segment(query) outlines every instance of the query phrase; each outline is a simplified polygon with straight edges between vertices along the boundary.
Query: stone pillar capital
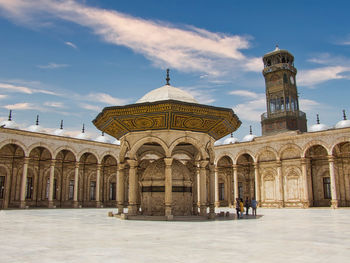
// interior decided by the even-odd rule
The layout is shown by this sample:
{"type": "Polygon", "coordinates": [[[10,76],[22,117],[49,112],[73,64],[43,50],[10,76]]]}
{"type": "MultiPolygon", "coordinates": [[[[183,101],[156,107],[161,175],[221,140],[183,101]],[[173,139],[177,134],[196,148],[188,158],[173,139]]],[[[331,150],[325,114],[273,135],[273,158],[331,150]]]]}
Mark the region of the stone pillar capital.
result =
{"type": "Polygon", "coordinates": [[[80,163],[79,162],[75,162],[75,168],[79,168],[80,163]]]}
{"type": "Polygon", "coordinates": [[[97,169],[100,170],[102,166],[102,164],[100,163],[97,164],[97,169]]]}
{"type": "Polygon", "coordinates": [[[253,163],[254,169],[258,169],[259,167],[259,163],[257,162],[255,162],[253,163]]]}
{"type": "Polygon", "coordinates": [[[127,161],[128,165],[129,163],[130,168],[134,168],[138,165],[138,161],[136,160],[130,159],[128,160],[127,161]]]}
{"type": "Polygon", "coordinates": [[[208,160],[202,160],[201,159],[200,164],[201,169],[204,169],[207,165],[209,162],[208,160]]]}
{"type": "Polygon", "coordinates": [[[328,157],[327,155],[328,161],[328,162],[332,162],[333,164],[334,160],[334,156],[333,155],[329,155],[328,157]]]}
{"type": "Polygon", "coordinates": [[[276,165],[279,167],[283,166],[282,165],[282,161],[279,159],[276,160],[276,165]]]}
{"type": "Polygon", "coordinates": [[[171,158],[168,157],[166,158],[164,158],[165,165],[167,166],[171,166],[173,161],[173,158],[169,157],[171,158]]]}
{"type": "Polygon", "coordinates": [[[217,172],[217,166],[214,164],[209,164],[209,170],[212,172],[217,172]]]}
{"type": "Polygon", "coordinates": [[[125,163],[119,163],[117,166],[117,170],[119,171],[125,169],[125,163]]]}
{"type": "Polygon", "coordinates": [[[54,159],[52,159],[50,165],[51,166],[55,166],[56,162],[56,160],[54,159]]]}
{"type": "Polygon", "coordinates": [[[237,164],[233,164],[232,166],[233,170],[237,170],[238,169],[238,165],[237,164]]]}
{"type": "Polygon", "coordinates": [[[305,157],[301,157],[300,160],[302,165],[306,165],[309,160],[309,159],[305,157]]]}

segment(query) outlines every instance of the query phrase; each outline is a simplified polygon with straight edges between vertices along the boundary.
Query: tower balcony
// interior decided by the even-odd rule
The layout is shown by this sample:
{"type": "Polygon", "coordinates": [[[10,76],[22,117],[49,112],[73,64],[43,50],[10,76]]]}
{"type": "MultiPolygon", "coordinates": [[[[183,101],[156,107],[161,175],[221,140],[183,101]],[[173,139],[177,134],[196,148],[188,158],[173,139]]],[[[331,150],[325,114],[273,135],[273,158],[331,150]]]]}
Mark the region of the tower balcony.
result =
{"type": "Polygon", "coordinates": [[[261,115],[261,121],[264,121],[268,119],[274,119],[284,117],[296,117],[302,119],[306,119],[306,114],[303,112],[299,110],[300,111],[277,111],[269,114],[266,112],[261,115]]]}

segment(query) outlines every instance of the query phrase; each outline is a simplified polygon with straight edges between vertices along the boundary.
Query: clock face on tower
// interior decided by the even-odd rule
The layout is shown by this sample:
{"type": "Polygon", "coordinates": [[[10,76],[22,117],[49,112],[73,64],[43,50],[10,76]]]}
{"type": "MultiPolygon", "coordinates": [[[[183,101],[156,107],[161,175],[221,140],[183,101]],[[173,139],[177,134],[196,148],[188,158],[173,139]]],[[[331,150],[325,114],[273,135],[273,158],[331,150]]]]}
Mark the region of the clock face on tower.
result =
{"type": "Polygon", "coordinates": [[[292,76],[290,76],[290,81],[293,86],[295,82],[294,80],[294,77],[292,76]]]}

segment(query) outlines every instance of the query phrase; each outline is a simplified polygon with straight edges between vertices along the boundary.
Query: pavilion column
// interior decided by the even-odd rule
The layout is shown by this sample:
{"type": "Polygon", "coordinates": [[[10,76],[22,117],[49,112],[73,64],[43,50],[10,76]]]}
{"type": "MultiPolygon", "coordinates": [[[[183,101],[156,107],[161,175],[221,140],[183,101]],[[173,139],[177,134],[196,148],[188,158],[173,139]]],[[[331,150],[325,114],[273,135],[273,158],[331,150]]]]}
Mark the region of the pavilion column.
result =
{"type": "Polygon", "coordinates": [[[100,189],[101,169],[102,165],[101,164],[97,164],[96,177],[96,206],[97,208],[101,207],[100,194],[100,189]]]}
{"type": "Polygon", "coordinates": [[[164,158],[165,166],[165,210],[165,216],[170,217],[172,216],[172,166],[173,158],[164,158]]]}
{"type": "Polygon", "coordinates": [[[255,187],[255,199],[257,202],[259,206],[260,204],[260,199],[261,201],[260,194],[260,186],[259,169],[257,161],[255,164],[254,162],[254,171],[255,187]]]}
{"type": "Polygon", "coordinates": [[[76,162],[75,165],[74,187],[73,202],[73,206],[74,208],[78,208],[78,200],[79,184],[79,162],[76,162]]]}
{"type": "Polygon", "coordinates": [[[331,197],[332,195],[331,206],[333,208],[338,208],[339,204],[339,201],[337,197],[337,191],[335,174],[334,165],[334,157],[332,156],[328,156],[329,168],[330,179],[331,189],[331,197]]]}
{"type": "Polygon", "coordinates": [[[124,209],[124,194],[125,196],[124,188],[125,190],[124,171],[125,165],[124,163],[120,163],[118,166],[117,171],[117,176],[116,181],[117,183],[116,188],[117,206],[118,210],[118,214],[122,214],[124,209]]]}
{"type": "Polygon", "coordinates": [[[220,206],[219,197],[219,178],[218,169],[216,165],[214,169],[214,175],[215,179],[214,177],[215,183],[215,207],[219,207],[220,206]]]}
{"type": "MultiPolygon", "coordinates": [[[[22,175],[21,182],[20,200],[20,208],[26,208],[26,190],[27,178],[28,166],[30,158],[29,157],[25,157],[24,160],[22,175]]],[[[4,208],[6,208],[5,206],[4,208]]]]}
{"type": "Polygon", "coordinates": [[[209,167],[209,185],[210,189],[209,206],[209,218],[215,218],[215,204],[216,188],[215,176],[216,172],[216,167],[214,164],[210,164],[209,167]]]}
{"type": "Polygon", "coordinates": [[[235,199],[234,202],[234,206],[236,206],[237,198],[239,197],[238,188],[238,167],[237,165],[233,165],[233,175],[234,179],[233,177],[234,183],[234,195],[235,199]]]}
{"type": "Polygon", "coordinates": [[[303,183],[303,195],[302,199],[303,203],[303,207],[306,208],[310,206],[309,193],[308,179],[307,168],[307,162],[308,162],[306,158],[301,158],[302,177],[303,183]]]}
{"type": "Polygon", "coordinates": [[[205,160],[202,160],[200,163],[200,186],[200,215],[205,216],[207,215],[207,195],[206,176],[206,167],[209,161],[205,160]]]}
{"type": "Polygon", "coordinates": [[[201,190],[200,183],[200,163],[198,163],[196,164],[196,168],[195,170],[196,174],[197,190],[197,211],[198,213],[198,209],[200,206],[200,199],[201,201],[200,192],[200,188],[201,190]]]}
{"type": "Polygon", "coordinates": [[[137,169],[138,162],[135,160],[130,159],[130,160],[127,161],[130,167],[129,170],[129,195],[128,214],[131,215],[136,215],[137,213],[137,197],[138,181],[136,169],[137,169]]]}
{"type": "Polygon", "coordinates": [[[55,166],[56,160],[51,160],[50,168],[49,185],[48,205],[49,208],[54,208],[54,204],[53,200],[54,192],[56,189],[54,189],[54,178],[55,166]]]}
{"type": "Polygon", "coordinates": [[[282,167],[282,163],[279,159],[276,163],[277,167],[277,187],[278,187],[277,191],[278,205],[279,207],[283,207],[284,205],[284,197],[283,184],[282,167]]]}

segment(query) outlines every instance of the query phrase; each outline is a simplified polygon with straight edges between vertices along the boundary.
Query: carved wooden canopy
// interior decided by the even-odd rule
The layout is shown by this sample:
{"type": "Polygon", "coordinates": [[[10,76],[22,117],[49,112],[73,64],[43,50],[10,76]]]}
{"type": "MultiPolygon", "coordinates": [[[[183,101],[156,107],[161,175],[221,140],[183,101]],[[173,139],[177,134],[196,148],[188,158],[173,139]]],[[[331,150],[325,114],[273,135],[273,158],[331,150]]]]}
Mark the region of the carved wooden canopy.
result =
{"type": "Polygon", "coordinates": [[[140,103],[123,106],[117,106],[107,107],[93,120],[93,124],[99,129],[112,136],[119,139],[124,135],[130,132],[152,130],[181,130],[207,133],[217,140],[229,134],[239,128],[241,122],[232,109],[203,105],[194,103],[190,103],[172,100],[163,101],[140,103]]]}

